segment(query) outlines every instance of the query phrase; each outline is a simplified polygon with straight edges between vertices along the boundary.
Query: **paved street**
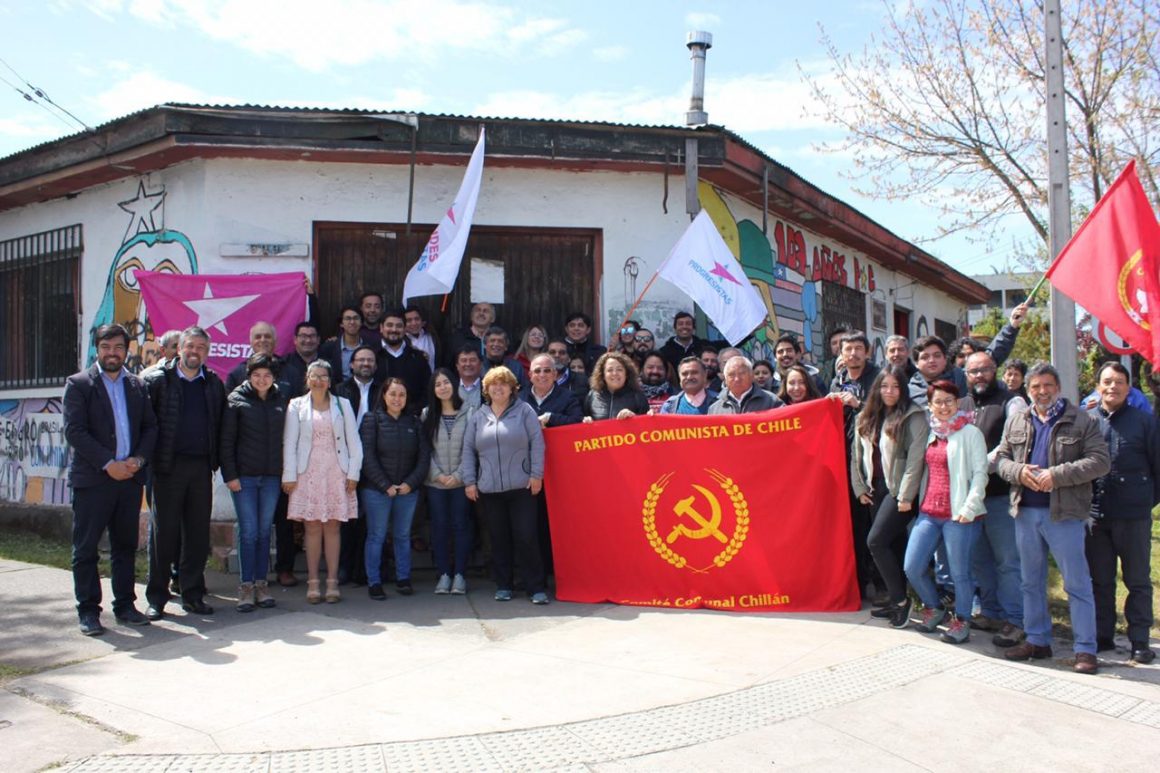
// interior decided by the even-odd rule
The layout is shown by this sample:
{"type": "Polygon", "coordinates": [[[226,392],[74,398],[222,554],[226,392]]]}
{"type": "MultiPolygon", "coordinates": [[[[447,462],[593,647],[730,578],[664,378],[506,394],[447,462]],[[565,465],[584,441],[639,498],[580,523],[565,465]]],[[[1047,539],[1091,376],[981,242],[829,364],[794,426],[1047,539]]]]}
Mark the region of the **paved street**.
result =
{"type": "Polygon", "coordinates": [[[1109,653],[1095,678],[1072,675],[1057,641],[1057,660],[1035,665],[1006,663],[983,635],[958,648],[913,631],[895,631],[862,613],[834,615],[755,615],[557,603],[542,609],[520,599],[503,605],[492,600],[492,583],[476,577],[467,597],[432,596],[433,578],[418,576],[416,596],[373,603],[362,588],[347,588],[341,604],[308,606],[302,588],[277,590],[278,608],[241,615],[233,610],[234,577],[208,576],[217,612],[211,619],[188,616],[171,603],[172,617],[144,629],[119,627],[106,610],[107,635],[89,640],[77,633],[68,572],[4,560],[0,565],[0,663],[31,671],[0,689],[0,771],[35,771],[54,764],[76,771],[534,770],[621,771],[820,769],[847,770],[973,770],[1004,766],[1027,770],[1153,770],[1160,743],[1160,666],[1128,667],[1125,652],[1109,653]]]}

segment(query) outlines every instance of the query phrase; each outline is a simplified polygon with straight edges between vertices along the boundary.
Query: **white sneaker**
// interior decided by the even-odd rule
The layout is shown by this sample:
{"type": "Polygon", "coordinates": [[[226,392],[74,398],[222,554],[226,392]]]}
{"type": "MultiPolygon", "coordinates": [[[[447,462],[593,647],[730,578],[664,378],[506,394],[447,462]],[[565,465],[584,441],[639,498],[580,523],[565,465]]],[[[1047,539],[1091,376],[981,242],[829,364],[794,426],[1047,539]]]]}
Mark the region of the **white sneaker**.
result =
{"type": "Polygon", "coordinates": [[[434,591],[435,594],[442,595],[448,594],[451,590],[451,580],[450,576],[446,574],[442,574],[439,578],[434,591]]]}
{"type": "Polygon", "coordinates": [[[464,575],[460,574],[456,574],[452,583],[450,593],[454,595],[463,595],[467,593],[467,584],[464,575]]]}

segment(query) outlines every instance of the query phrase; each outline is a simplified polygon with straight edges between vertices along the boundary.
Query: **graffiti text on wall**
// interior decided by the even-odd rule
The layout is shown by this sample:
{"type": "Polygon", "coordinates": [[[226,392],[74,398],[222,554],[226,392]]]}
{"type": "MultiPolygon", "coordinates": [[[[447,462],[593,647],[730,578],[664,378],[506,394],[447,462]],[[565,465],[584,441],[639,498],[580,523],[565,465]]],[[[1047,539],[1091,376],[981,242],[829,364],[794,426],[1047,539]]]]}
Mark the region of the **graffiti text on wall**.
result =
{"type": "Polygon", "coordinates": [[[69,448],[64,438],[60,399],[56,398],[0,401],[0,500],[41,504],[68,504],[68,490],[65,477],[69,459],[69,448]]]}

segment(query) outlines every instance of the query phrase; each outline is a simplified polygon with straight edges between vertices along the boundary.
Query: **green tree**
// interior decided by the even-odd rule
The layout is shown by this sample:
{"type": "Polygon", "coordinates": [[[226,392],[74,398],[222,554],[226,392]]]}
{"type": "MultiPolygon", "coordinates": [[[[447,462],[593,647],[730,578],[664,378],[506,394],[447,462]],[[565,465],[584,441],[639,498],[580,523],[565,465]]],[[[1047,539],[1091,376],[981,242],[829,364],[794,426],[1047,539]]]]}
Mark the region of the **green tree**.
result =
{"type": "MultiPolygon", "coordinates": [[[[1021,218],[1038,239],[1047,242],[1047,171],[1043,0],[930,0],[923,2],[883,3],[884,26],[861,52],[841,52],[822,29],[822,40],[833,66],[827,73],[804,74],[827,119],[845,130],[845,141],[822,149],[850,153],[854,161],[849,173],[865,195],[892,200],[920,199],[942,206],[945,216],[942,233],[964,231],[983,242],[1010,216],[1021,218]]],[[[1154,205],[1160,205],[1160,5],[1154,0],[1062,0],[1064,83],[1067,108],[1072,199],[1078,212],[1090,208],[1131,157],[1136,159],[1139,176],[1154,205]]]]}
{"type": "MultiPolygon", "coordinates": [[[[1009,359],[1014,358],[1021,359],[1030,366],[1037,362],[1050,360],[1050,330],[1048,316],[1045,309],[1033,308],[1021,326],[1015,345],[1009,359]]],[[[1008,321],[1000,308],[990,308],[983,319],[973,327],[972,332],[976,337],[987,340],[992,339],[1008,321]]]]}

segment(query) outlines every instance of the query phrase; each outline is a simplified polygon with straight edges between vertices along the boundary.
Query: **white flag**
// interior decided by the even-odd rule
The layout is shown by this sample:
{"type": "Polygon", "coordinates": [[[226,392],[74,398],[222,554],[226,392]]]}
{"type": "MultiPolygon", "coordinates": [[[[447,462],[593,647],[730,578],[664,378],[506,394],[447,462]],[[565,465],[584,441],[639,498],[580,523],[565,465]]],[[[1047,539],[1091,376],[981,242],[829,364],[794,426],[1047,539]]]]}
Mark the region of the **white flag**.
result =
{"type": "Polygon", "coordinates": [[[758,291],[752,286],[739,263],[734,257],[706,211],[702,209],[677,243],[658,271],[659,275],[681,289],[697,303],[729,342],[735,346],[766,319],[767,310],[758,291]]]}
{"type": "Polygon", "coordinates": [[[482,175],[485,141],[485,132],[481,126],[479,138],[471,156],[461,185],[451,206],[437,226],[418,261],[410,270],[405,279],[403,291],[403,305],[412,297],[450,293],[458,275],[478,198],[482,175]]]}

